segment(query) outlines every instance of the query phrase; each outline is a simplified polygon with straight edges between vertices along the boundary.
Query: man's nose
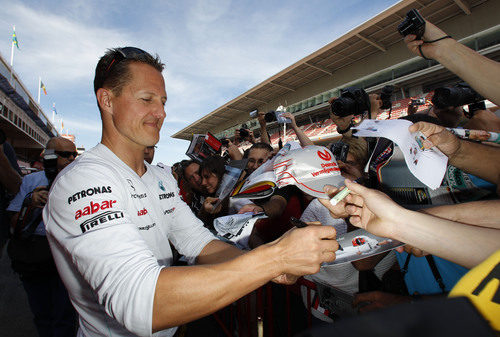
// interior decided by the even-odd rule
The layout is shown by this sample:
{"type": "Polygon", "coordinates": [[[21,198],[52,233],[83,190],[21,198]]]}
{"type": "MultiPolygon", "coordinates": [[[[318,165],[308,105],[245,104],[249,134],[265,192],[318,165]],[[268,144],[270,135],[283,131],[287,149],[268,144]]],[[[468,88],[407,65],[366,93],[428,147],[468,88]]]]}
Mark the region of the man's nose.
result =
{"type": "Polygon", "coordinates": [[[165,106],[161,103],[160,103],[156,105],[154,111],[154,115],[156,118],[163,119],[166,117],[165,106]]]}

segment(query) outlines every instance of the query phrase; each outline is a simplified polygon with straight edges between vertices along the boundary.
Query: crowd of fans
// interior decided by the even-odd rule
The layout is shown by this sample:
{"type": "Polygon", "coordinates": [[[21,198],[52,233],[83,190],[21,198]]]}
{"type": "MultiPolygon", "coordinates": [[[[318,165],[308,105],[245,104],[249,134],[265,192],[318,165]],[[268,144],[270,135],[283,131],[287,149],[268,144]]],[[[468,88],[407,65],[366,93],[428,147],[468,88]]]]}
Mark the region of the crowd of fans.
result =
{"type": "MultiPolygon", "coordinates": [[[[243,137],[238,130],[223,148],[223,153],[207,157],[203,161],[183,160],[170,166],[157,165],[172,172],[183,200],[208,229],[217,235],[213,225],[214,219],[231,214],[263,213],[268,217],[256,221],[249,239],[249,250],[276,241],[294,227],[291,218],[299,218],[311,225],[334,226],[337,237],[361,227],[373,234],[407,243],[404,247],[351,263],[325,266],[316,274],[308,275],[299,281],[303,303],[317,320],[335,323],[345,317],[399,304],[446,296],[467,273],[493,256],[497,281],[500,243],[500,202],[498,198],[500,178],[500,149],[497,144],[460,139],[445,128],[461,128],[500,132],[500,118],[492,110],[479,110],[466,117],[461,106],[431,109],[416,113],[413,105],[408,107],[408,119],[415,122],[410,128],[411,132],[421,131],[427,138],[427,147],[436,147],[448,157],[449,163],[475,184],[468,185],[470,194],[480,188],[486,192],[472,201],[432,207],[404,208],[370,167],[378,147],[378,139],[358,138],[350,129],[356,120],[376,117],[381,111],[382,102],[378,94],[370,94],[370,111],[360,117],[355,115],[337,116],[332,111],[331,116],[342,136],[339,142],[348,146],[346,157],[336,159],[351,194],[334,207],[327,199],[315,199],[294,186],[287,186],[276,190],[272,196],[259,200],[219,198],[215,195],[222,182],[228,161],[246,159],[247,165],[239,180],[244,180],[278,152],[271,145],[263,112],[259,112],[260,139],[256,139],[251,131],[243,137]],[[333,290],[352,296],[352,311],[341,307],[334,301],[333,290]]],[[[7,142],[0,147],[2,220],[2,243],[10,236],[9,252],[14,270],[19,274],[26,290],[40,336],[52,336],[50,329],[66,329],[74,334],[76,325],[75,315],[52,261],[36,259],[18,251],[23,249],[39,256],[50,256],[40,211],[47,201],[51,181],[45,170],[22,177],[7,142]],[[22,234],[31,238],[28,244],[22,234]]],[[[500,64],[482,56],[450,38],[429,43],[423,42],[439,39],[447,34],[427,21],[422,40],[416,40],[414,35],[406,36],[405,41],[410,51],[436,60],[460,77],[485,98],[500,106],[500,64]]],[[[76,158],[76,150],[70,141],[54,137],[47,145],[44,155],[44,165],[49,163],[51,153],[56,156],[56,174],[76,158]]],[[[498,290],[492,301],[497,306],[489,311],[479,310],[494,329],[500,330],[498,290]]],[[[302,148],[314,144],[297,125],[293,114],[285,113],[302,148]]],[[[156,146],[147,146],[144,152],[144,160],[152,164],[156,146]]],[[[332,198],[340,189],[326,185],[325,190],[332,198]]],[[[185,264],[181,255],[176,264],[185,264]]],[[[400,174],[412,174],[407,169],[400,174]]]]}

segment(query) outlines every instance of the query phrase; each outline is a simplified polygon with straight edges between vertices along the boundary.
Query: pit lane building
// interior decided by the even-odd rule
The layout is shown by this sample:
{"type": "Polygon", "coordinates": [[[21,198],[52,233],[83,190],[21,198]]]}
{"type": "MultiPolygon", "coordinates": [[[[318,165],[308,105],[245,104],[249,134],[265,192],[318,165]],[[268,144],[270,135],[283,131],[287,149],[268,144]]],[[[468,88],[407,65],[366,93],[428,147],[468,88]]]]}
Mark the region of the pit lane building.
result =
{"type": "Polygon", "coordinates": [[[26,163],[31,159],[37,158],[47,142],[51,138],[59,135],[56,128],[47,117],[38,103],[31,95],[17,74],[0,53],[0,129],[5,133],[7,140],[13,147],[19,160],[26,163]]]}
{"type": "MultiPolygon", "coordinates": [[[[443,85],[456,83],[461,80],[435,61],[428,61],[409,52],[397,30],[398,24],[402,22],[410,9],[417,8],[424,18],[437,25],[455,39],[491,59],[500,60],[500,0],[403,0],[318,50],[262,82],[176,133],[171,137],[189,140],[193,134],[205,134],[208,130],[219,138],[232,136],[244,123],[258,135],[258,124],[256,119],[250,118],[249,113],[254,110],[265,111],[274,110],[280,105],[286,106],[286,110],[294,114],[297,123],[314,142],[321,144],[339,135],[328,114],[328,100],[332,97],[338,97],[340,89],[350,86],[360,87],[369,93],[377,93],[386,85],[395,85],[391,118],[397,118],[405,114],[410,98],[430,98],[434,89],[443,85]]],[[[267,125],[273,145],[277,144],[279,127],[275,122],[267,125]]],[[[285,141],[295,138],[293,131],[288,130],[285,141]]],[[[385,111],[376,118],[383,119],[389,116],[385,111]]],[[[420,110],[427,107],[421,105],[420,110]]]]}

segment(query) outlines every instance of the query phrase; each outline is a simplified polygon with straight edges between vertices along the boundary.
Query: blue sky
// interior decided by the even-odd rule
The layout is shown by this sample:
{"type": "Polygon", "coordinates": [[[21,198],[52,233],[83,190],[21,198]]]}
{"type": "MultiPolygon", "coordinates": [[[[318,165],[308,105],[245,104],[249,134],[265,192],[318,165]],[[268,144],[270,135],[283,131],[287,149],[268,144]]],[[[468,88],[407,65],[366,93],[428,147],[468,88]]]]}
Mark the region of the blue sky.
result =
{"type": "Polygon", "coordinates": [[[158,54],[166,65],[164,73],[168,98],[166,108],[167,116],[163,125],[155,161],[171,164],[182,159],[189,143],[171,138],[171,135],[288,66],[334,40],[397,2],[393,0],[376,0],[242,1],[220,0],[96,1],[92,0],[58,1],[26,1],[0,0],[0,52],[6,60],[10,60],[12,25],[16,25],[16,32],[21,50],[15,52],[14,68],[36,100],[39,75],[47,89],[48,95],[41,97],[41,105],[47,115],[51,118],[52,102],[56,103],[58,116],[64,118],[64,127],[76,136],[76,144],[89,149],[100,141],[101,125],[92,85],[94,69],[97,61],[107,48],[132,45],[158,54]]]}

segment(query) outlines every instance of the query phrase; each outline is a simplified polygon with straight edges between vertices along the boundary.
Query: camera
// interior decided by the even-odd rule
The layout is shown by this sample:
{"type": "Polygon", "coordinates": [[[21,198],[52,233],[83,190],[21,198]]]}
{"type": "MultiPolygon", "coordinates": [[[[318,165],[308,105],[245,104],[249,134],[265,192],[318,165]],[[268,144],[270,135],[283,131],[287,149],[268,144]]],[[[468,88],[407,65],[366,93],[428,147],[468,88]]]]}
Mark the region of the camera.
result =
{"type": "Polygon", "coordinates": [[[44,152],[43,159],[44,171],[47,178],[49,182],[49,188],[56,177],[58,173],[57,164],[57,154],[56,154],[54,149],[46,149],[44,152]]]}
{"type": "Polygon", "coordinates": [[[331,103],[330,108],[332,113],[336,116],[341,117],[345,117],[351,115],[358,115],[370,110],[370,102],[368,94],[362,89],[357,88],[353,87],[349,87],[342,90],[340,96],[331,103]]]}
{"type": "Polygon", "coordinates": [[[277,115],[276,111],[272,111],[274,110],[267,112],[264,117],[265,121],[268,123],[275,121],[277,121],[277,115]]]}
{"type": "Polygon", "coordinates": [[[417,99],[411,99],[410,106],[416,106],[423,105],[425,104],[425,100],[424,98],[421,98],[417,99]]]}
{"type": "Polygon", "coordinates": [[[432,102],[435,107],[442,109],[450,106],[457,107],[465,105],[469,105],[469,115],[473,114],[475,111],[486,108],[484,102],[484,98],[474,90],[466,83],[460,83],[453,87],[443,87],[435,89],[433,99],[432,97],[432,102]]]}
{"type": "Polygon", "coordinates": [[[227,138],[222,138],[220,141],[223,146],[228,147],[229,145],[229,139],[227,138]]]}
{"type": "Polygon", "coordinates": [[[345,163],[346,161],[349,150],[349,144],[339,141],[337,142],[332,144],[330,148],[330,150],[336,159],[336,160],[341,161],[345,163]]]}
{"type": "Polygon", "coordinates": [[[390,85],[387,85],[383,87],[381,92],[380,97],[382,101],[382,106],[379,108],[384,109],[388,109],[392,107],[391,100],[392,95],[394,90],[394,86],[390,85]]]}
{"type": "Polygon", "coordinates": [[[416,9],[412,9],[407,13],[404,21],[398,25],[398,30],[401,35],[405,37],[410,34],[416,35],[416,40],[421,40],[421,39],[425,32],[425,21],[418,11],[416,9]]]}
{"type": "Polygon", "coordinates": [[[250,135],[247,129],[243,128],[240,128],[239,130],[240,134],[240,138],[244,140],[246,138],[250,136],[250,135]]]}

